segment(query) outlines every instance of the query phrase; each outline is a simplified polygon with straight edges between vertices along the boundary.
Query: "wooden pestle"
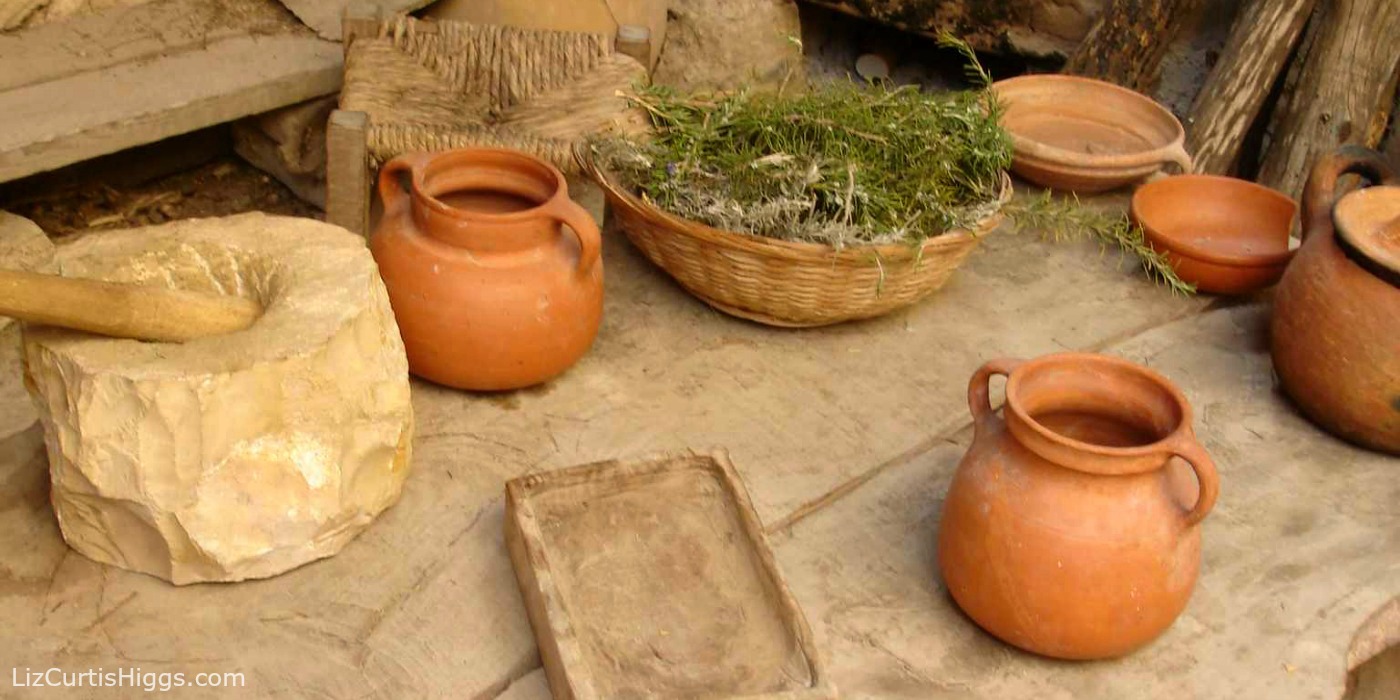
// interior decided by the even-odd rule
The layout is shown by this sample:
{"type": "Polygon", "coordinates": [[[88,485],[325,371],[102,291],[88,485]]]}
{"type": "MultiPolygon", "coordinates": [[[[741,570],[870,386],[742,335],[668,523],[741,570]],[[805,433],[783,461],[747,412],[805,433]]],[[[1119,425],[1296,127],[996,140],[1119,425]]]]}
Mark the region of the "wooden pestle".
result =
{"type": "Polygon", "coordinates": [[[208,294],[188,291],[0,269],[0,316],[9,316],[27,322],[68,328],[116,337],[153,341],[180,342],[247,329],[262,314],[262,307],[257,302],[239,297],[208,294]]]}

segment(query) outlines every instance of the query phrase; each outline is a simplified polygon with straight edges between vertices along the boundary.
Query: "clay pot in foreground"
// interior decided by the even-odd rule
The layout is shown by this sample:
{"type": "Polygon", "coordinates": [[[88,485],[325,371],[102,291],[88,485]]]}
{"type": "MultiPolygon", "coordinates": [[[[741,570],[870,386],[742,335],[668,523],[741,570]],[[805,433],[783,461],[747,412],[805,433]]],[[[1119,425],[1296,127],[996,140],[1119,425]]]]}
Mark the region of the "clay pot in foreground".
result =
{"type": "Polygon", "coordinates": [[[1173,163],[1184,172],[1191,172],[1192,161],[1184,146],[1185,134],[1182,125],[1166,108],[1140,93],[1106,82],[1066,75],[1029,75],[998,81],[992,87],[1005,109],[1001,123],[1012,137],[1014,152],[1013,171],[1030,182],[1053,189],[1085,193],[1102,192],[1137,182],[1173,163]]]}
{"type": "Polygon", "coordinates": [[[975,373],[969,385],[969,404],[975,419],[975,440],[958,467],[946,499],[938,540],[940,570],[953,599],[979,626],[1012,645],[1051,657],[1082,660],[1121,656],[1143,645],[1167,629],[1186,606],[1199,572],[1200,524],[1216,502],[1219,482],[1212,461],[1193,435],[1191,409],[1181,392],[1159,374],[1124,360],[1100,355],[1067,353],[1026,361],[1005,359],[990,361],[975,373]],[[1005,414],[1000,417],[990,407],[988,381],[996,374],[1007,375],[1005,414]]]}
{"type": "Polygon", "coordinates": [[[1357,174],[1382,185],[1400,185],[1395,171],[1376,153],[1353,145],[1321,159],[1313,169],[1304,194],[1304,241],[1276,289],[1271,327],[1272,360],[1283,388],[1311,420],[1339,437],[1376,450],[1400,455],[1400,262],[1400,187],[1385,186],[1348,194],[1334,208],[1338,180],[1345,174],[1357,174]]]}
{"type": "Polygon", "coordinates": [[[565,179],[557,169],[529,155],[505,149],[473,148],[398,157],[383,168],[378,182],[385,213],[369,245],[383,277],[405,343],[410,371],[423,378],[452,387],[476,390],[514,389],[544,382],[571,367],[591,346],[602,318],[603,276],[599,228],[589,213],[569,198],[565,179]]]}
{"type": "Polygon", "coordinates": [[[1136,189],[1131,202],[1131,217],[1143,230],[1149,246],[1163,254],[1181,279],[1196,285],[1199,290],[1217,294],[1246,294],[1277,283],[1291,258],[1290,235],[1298,207],[1294,200],[1280,192],[1245,180],[1211,175],[1182,175],[1159,179],[1136,189]]]}

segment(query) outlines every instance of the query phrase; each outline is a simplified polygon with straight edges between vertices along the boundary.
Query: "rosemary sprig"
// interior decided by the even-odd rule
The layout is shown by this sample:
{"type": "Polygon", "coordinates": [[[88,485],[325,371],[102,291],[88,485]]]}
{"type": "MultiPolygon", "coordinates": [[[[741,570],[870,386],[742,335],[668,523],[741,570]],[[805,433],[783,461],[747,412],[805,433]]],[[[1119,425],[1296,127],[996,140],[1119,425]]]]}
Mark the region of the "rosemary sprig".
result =
{"type": "Polygon", "coordinates": [[[938,34],[937,43],[941,47],[955,50],[963,56],[965,77],[976,87],[984,89],[990,87],[993,82],[993,78],[981,64],[971,46],[961,39],[949,32],[945,31],[938,34]]]}
{"type": "Polygon", "coordinates": [[[1129,253],[1137,257],[1144,272],[1153,280],[1168,287],[1173,294],[1190,295],[1195,293],[1195,286],[1182,280],[1163,255],[1150,247],[1141,229],[1130,221],[1125,214],[1113,214],[1084,205],[1075,197],[1056,197],[1049,190],[1037,197],[1018,199],[1008,204],[1003,210],[1019,231],[1031,230],[1038,231],[1042,240],[1057,242],[1090,239],[1099,243],[1102,248],[1113,247],[1125,254],[1129,253]]]}

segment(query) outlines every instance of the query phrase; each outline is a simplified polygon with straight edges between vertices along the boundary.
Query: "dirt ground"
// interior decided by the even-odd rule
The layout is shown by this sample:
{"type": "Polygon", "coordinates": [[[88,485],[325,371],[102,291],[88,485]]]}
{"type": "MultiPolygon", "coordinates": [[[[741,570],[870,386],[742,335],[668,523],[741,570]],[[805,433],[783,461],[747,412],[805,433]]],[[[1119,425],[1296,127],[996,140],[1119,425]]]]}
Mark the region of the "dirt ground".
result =
{"type": "Polygon", "coordinates": [[[86,230],[99,231],[157,224],[180,219],[221,216],[248,211],[256,211],[321,219],[320,210],[296,197],[281,183],[231,153],[192,168],[136,184],[122,184],[118,178],[76,173],[50,183],[24,183],[19,186],[0,187],[0,209],[31,219],[53,238],[58,239],[86,230]]]}

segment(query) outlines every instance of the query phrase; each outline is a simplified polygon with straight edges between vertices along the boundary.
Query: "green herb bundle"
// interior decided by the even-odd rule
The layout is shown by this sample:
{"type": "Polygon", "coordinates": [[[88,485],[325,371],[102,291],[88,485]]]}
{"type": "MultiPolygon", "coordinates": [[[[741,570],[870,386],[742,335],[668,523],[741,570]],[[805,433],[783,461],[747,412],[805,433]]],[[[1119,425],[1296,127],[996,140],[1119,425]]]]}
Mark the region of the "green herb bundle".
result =
{"type": "MultiPolygon", "coordinates": [[[[947,34],[939,42],[963,54],[969,82],[980,89],[927,94],[915,88],[845,83],[823,85],[798,95],[741,92],[729,95],[683,96],[661,87],[643,88],[632,100],[649,113],[655,133],[645,140],[610,136],[592,142],[593,153],[603,167],[667,212],[723,229],[780,239],[824,243],[837,247],[901,243],[914,245],[953,229],[968,227],[1001,209],[1003,175],[1012,163],[1012,141],[1000,125],[1001,109],[989,88],[992,80],[968,45],[947,34]]],[[[1179,294],[1195,291],[1177,276],[1163,256],[1150,248],[1126,216],[1108,214],[1048,194],[1011,203],[1003,210],[1019,230],[1039,230],[1043,239],[1060,241],[1088,238],[1137,256],[1148,276],[1179,294]]]]}
{"type": "Polygon", "coordinates": [[[929,94],[914,89],[844,84],[821,87],[800,95],[741,93],[726,96],[685,97],[662,88],[647,88],[634,100],[649,112],[657,132],[649,142],[607,139],[594,145],[607,167],[667,211],[717,227],[781,239],[820,242],[836,246],[918,242],[985,217],[997,209],[1004,171],[1011,163],[1011,145],[983,91],[929,94]]]}

